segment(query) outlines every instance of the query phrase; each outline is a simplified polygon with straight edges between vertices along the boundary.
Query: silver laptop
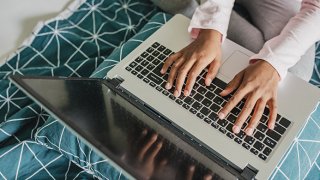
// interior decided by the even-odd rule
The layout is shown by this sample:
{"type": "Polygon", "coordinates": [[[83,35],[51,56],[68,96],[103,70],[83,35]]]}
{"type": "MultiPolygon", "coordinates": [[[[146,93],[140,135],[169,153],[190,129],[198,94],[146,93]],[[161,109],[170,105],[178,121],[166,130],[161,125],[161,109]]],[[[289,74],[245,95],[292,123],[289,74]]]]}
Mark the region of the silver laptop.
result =
{"type": "MultiPolygon", "coordinates": [[[[124,102],[129,101],[145,113],[150,115],[153,119],[143,120],[149,127],[153,127],[160,135],[162,130],[152,123],[153,120],[167,124],[164,129],[172,129],[177,132],[183,140],[178,140],[167,133],[162,137],[176,141],[176,145],[183,146],[186,151],[194,149],[202,155],[194,155],[196,152],[189,152],[197,159],[208,167],[214,167],[222,179],[228,179],[232,178],[247,179],[255,178],[260,179],[267,179],[282,157],[315,108],[320,98],[320,93],[319,89],[296,77],[289,73],[279,86],[278,95],[278,113],[275,130],[267,130],[268,109],[266,108],[259,124],[251,137],[246,136],[243,130],[247,124],[247,121],[238,135],[232,132],[232,126],[243,105],[243,102],[233,109],[225,119],[221,120],[217,118],[217,114],[229,98],[224,98],[217,95],[235,75],[249,64],[249,58],[253,53],[227,39],[223,45],[223,63],[217,77],[209,87],[205,87],[203,77],[207,70],[201,73],[190,96],[186,97],[182,96],[176,98],[171,91],[164,88],[167,75],[161,76],[160,70],[166,58],[189,44],[192,40],[187,30],[190,20],[182,15],[176,15],[168,22],[133,51],[112,69],[108,72],[106,83],[102,80],[82,80],[89,87],[91,81],[96,81],[106,85],[104,91],[109,92],[110,88],[125,99],[117,101],[117,107],[126,107],[127,111],[141,118],[146,119],[143,113],[135,111],[124,102]],[[192,143],[193,147],[186,147],[183,142],[192,143]]],[[[95,111],[89,109],[80,116],[70,116],[76,112],[69,113],[68,108],[76,108],[72,104],[90,103],[90,100],[73,100],[83,96],[76,95],[68,101],[75,101],[75,103],[65,102],[61,104],[59,100],[64,99],[67,93],[57,96],[54,92],[64,92],[67,88],[61,88],[57,91],[40,90],[42,88],[59,88],[60,86],[49,81],[38,78],[31,79],[18,77],[11,77],[14,83],[46,108],[51,114],[59,119],[90,144],[105,157],[109,158],[115,162],[115,166],[124,169],[129,177],[137,178],[141,177],[127,167],[121,159],[115,157],[108,148],[104,149],[103,140],[94,137],[95,130],[84,132],[82,126],[89,122],[93,122],[90,118],[97,119],[95,115],[85,118],[89,114],[95,111]],[[83,123],[74,123],[80,118],[83,123]],[[56,108],[62,106],[62,109],[56,108]]],[[[111,102],[103,103],[108,108],[113,107],[111,102]]],[[[105,99],[118,99],[108,95],[105,99]]],[[[76,88],[84,91],[91,88],[76,88]]],[[[76,83],[69,87],[76,87],[76,83]]],[[[116,112],[116,108],[109,111],[116,112]]],[[[84,107],[92,107],[91,104],[84,107]]],[[[102,127],[97,124],[97,128],[102,127]]],[[[101,112],[105,114],[111,113],[101,112]]]]}
{"type": "MultiPolygon", "coordinates": [[[[237,135],[232,133],[231,128],[235,117],[239,112],[241,106],[234,109],[225,120],[216,120],[210,115],[218,112],[226,100],[216,94],[239,72],[249,64],[249,58],[253,53],[231,41],[227,39],[224,43],[222,48],[223,52],[223,62],[213,86],[203,90],[203,78],[198,78],[198,84],[192,95],[192,100],[186,97],[174,98],[171,92],[164,89],[162,84],[166,81],[166,76],[160,77],[159,71],[160,71],[158,60],[163,61],[171,52],[177,52],[192,41],[187,30],[190,20],[182,15],[176,15],[168,22],[132,52],[110,71],[107,75],[108,79],[118,78],[121,88],[131,93],[138,99],[149,106],[157,112],[171,121],[172,125],[176,126],[196,139],[204,146],[215,151],[232,163],[242,169],[247,168],[257,173],[256,177],[259,179],[267,179],[298,133],[304,125],[306,121],[315,108],[320,98],[320,93],[319,89],[313,86],[289,73],[285,79],[280,83],[278,93],[278,116],[275,130],[271,131],[266,128],[266,118],[269,112],[266,110],[260,123],[254,133],[253,138],[246,137],[242,131],[237,135]],[[208,100],[213,103],[206,104],[205,100],[208,100]],[[214,96],[210,95],[214,92],[214,96]]],[[[204,71],[201,75],[205,75],[204,71]]]]}

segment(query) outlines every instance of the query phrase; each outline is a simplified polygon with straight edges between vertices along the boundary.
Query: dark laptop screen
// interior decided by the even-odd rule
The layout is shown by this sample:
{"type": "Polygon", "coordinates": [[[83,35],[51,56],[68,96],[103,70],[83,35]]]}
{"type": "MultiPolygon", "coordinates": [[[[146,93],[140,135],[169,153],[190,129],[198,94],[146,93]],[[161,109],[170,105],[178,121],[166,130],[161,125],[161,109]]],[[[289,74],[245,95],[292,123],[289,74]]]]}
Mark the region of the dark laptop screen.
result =
{"type": "Polygon", "coordinates": [[[162,125],[148,116],[123,98],[115,93],[99,80],[80,79],[24,78],[14,80],[37,101],[41,103],[47,109],[87,142],[102,154],[110,159],[120,167],[137,179],[236,179],[231,173],[198,151],[162,125]]]}

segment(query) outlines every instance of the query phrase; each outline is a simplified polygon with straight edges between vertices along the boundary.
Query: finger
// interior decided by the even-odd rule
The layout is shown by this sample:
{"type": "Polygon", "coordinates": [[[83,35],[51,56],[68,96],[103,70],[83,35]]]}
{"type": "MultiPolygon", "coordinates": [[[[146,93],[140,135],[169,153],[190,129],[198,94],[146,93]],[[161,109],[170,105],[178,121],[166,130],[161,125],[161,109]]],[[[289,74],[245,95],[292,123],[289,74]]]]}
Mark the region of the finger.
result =
{"type": "Polygon", "coordinates": [[[172,66],[170,70],[169,76],[165,87],[167,89],[171,89],[176,77],[176,74],[178,70],[182,64],[184,60],[184,59],[185,58],[181,57],[175,61],[172,66]]]}
{"type": "Polygon", "coordinates": [[[277,99],[278,98],[274,97],[273,98],[269,100],[268,104],[270,111],[268,123],[268,128],[273,130],[275,125],[277,114],[277,99]]]}
{"type": "Polygon", "coordinates": [[[254,113],[251,118],[249,123],[245,130],[246,135],[251,136],[253,134],[254,130],[257,126],[258,125],[264,111],[264,109],[266,105],[266,101],[261,99],[259,99],[256,104],[254,109],[254,113]]]}
{"type": "Polygon", "coordinates": [[[158,142],[156,145],[156,146],[150,154],[148,158],[148,161],[150,161],[154,160],[157,155],[161,149],[163,144],[162,142],[158,142]]]}
{"type": "Polygon", "coordinates": [[[230,99],[227,103],[220,111],[218,115],[220,119],[224,119],[229,112],[247,95],[253,88],[250,86],[240,86],[236,92],[230,99]]]}
{"type": "Polygon", "coordinates": [[[236,121],[233,127],[233,132],[235,133],[239,133],[243,124],[246,120],[252,111],[256,103],[256,102],[259,98],[258,94],[256,93],[255,93],[248,97],[248,98],[245,103],[245,104],[236,121]]]}
{"type": "Polygon", "coordinates": [[[176,92],[175,90],[174,94],[176,97],[180,96],[182,89],[184,83],[187,75],[190,70],[194,64],[196,60],[196,59],[192,58],[194,59],[189,59],[188,61],[183,64],[179,70],[176,80],[176,92]]]}
{"type": "Polygon", "coordinates": [[[193,178],[193,176],[195,171],[195,167],[196,166],[192,165],[188,168],[186,175],[186,180],[192,180],[193,178]]]}
{"type": "Polygon", "coordinates": [[[164,74],[173,63],[175,61],[179,58],[180,58],[182,54],[179,52],[176,53],[170,56],[166,59],[164,64],[160,72],[160,73],[164,74]]]}
{"type": "Polygon", "coordinates": [[[201,72],[206,66],[206,64],[196,63],[192,68],[188,75],[185,91],[186,92],[184,92],[186,96],[188,96],[192,90],[193,87],[195,83],[197,78],[201,72]]]}
{"type": "Polygon", "coordinates": [[[219,94],[222,96],[226,96],[236,90],[240,85],[243,79],[244,71],[242,71],[236,75],[228,84],[226,88],[219,94]]]}
{"type": "Polygon", "coordinates": [[[205,83],[207,86],[211,86],[210,85],[212,81],[216,76],[220,67],[221,61],[216,59],[210,64],[208,71],[208,72],[205,79],[205,83]]]}
{"type": "Polygon", "coordinates": [[[148,142],[143,146],[142,147],[140,151],[139,153],[138,151],[138,159],[140,162],[143,161],[145,154],[152,145],[157,139],[157,134],[153,134],[149,140],[148,138],[148,142]]]}

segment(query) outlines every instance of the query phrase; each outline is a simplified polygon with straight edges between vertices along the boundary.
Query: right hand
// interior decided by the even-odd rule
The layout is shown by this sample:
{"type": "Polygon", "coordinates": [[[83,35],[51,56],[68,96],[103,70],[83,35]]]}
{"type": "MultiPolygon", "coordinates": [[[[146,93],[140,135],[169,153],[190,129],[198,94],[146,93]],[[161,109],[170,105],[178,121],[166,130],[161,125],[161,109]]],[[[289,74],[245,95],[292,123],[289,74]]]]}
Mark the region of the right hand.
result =
{"type": "Polygon", "coordinates": [[[164,75],[171,65],[171,67],[169,75],[166,86],[166,89],[171,89],[173,85],[175,79],[176,79],[174,95],[177,97],[181,95],[183,85],[187,76],[186,86],[183,93],[186,97],[190,94],[193,87],[195,83],[196,79],[202,71],[204,69],[210,64],[205,80],[205,83],[208,87],[217,74],[221,64],[221,35],[218,31],[209,29],[202,29],[199,34],[197,38],[190,44],[178,52],[170,56],[165,62],[160,72],[164,75]]]}

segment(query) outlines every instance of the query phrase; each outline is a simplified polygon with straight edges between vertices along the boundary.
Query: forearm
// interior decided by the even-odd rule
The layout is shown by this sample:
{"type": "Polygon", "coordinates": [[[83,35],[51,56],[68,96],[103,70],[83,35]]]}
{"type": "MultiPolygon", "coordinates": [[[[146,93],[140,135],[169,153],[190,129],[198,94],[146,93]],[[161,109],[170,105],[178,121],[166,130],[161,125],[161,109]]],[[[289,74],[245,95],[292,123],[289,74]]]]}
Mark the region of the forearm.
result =
{"type": "Polygon", "coordinates": [[[261,59],[265,60],[271,64],[277,71],[282,79],[285,78],[288,69],[297,63],[310,46],[312,46],[316,41],[320,40],[320,33],[319,29],[320,21],[320,2],[316,0],[304,0],[301,7],[300,12],[290,19],[288,23],[279,35],[266,42],[264,46],[258,54],[254,55],[251,59],[261,59]]]}

